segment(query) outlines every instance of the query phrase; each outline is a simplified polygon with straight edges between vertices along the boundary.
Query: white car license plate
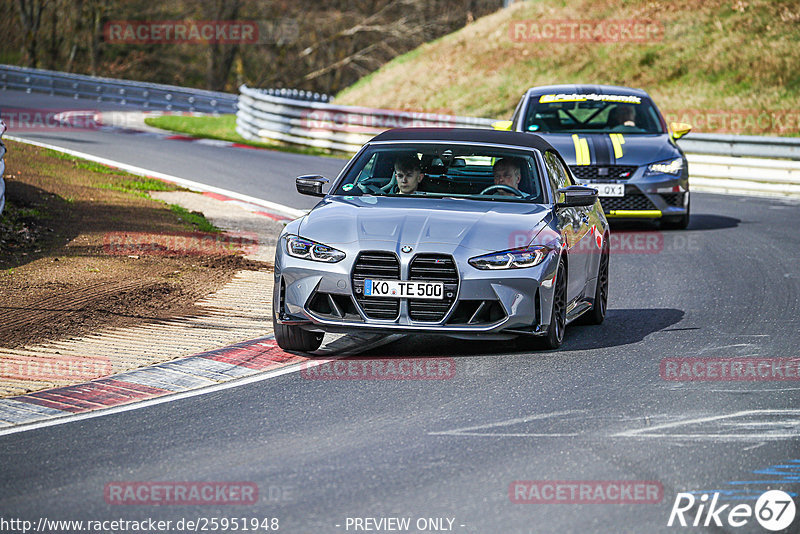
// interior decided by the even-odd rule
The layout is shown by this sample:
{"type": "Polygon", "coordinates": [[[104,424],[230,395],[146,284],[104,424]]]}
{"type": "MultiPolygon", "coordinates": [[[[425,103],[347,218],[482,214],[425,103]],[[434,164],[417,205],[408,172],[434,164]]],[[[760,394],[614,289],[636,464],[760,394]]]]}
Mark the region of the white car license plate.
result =
{"type": "Polygon", "coordinates": [[[603,197],[623,197],[625,193],[625,184],[601,183],[593,183],[589,186],[598,190],[598,196],[603,197]]]}
{"type": "Polygon", "coordinates": [[[400,281],[390,280],[378,280],[366,279],[364,282],[364,295],[374,297],[406,298],[421,299],[444,299],[443,283],[437,282],[400,281]]]}

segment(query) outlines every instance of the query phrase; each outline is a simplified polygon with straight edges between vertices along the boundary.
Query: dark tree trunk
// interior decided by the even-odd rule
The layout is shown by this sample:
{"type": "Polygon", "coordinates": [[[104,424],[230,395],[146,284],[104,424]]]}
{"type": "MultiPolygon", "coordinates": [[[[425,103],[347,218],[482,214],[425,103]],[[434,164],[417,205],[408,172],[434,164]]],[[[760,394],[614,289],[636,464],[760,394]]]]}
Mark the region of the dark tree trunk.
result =
{"type": "MultiPolygon", "coordinates": [[[[210,90],[221,91],[225,89],[232,66],[239,50],[239,44],[224,44],[213,42],[208,44],[208,59],[206,75],[206,88],[210,90]]],[[[204,11],[213,15],[209,19],[220,21],[236,20],[239,15],[241,4],[240,0],[211,0],[210,4],[204,11]]]]}
{"type": "Polygon", "coordinates": [[[103,30],[103,20],[107,11],[108,5],[107,0],[91,0],[89,8],[90,30],[88,34],[89,44],[89,73],[94,76],[98,75],[98,68],[100,61],[102,36],[103,30]]]}
{"type": "Polygon", "coordinates": [[[37,67],[39,60],[38,54],[39,32],[41,25],[42,14],[49,0],[17,0],[17,5],[19,9],[20,20],[25,34],[24,38],[23,51],[27,66],[32,67],[37,67]]]}

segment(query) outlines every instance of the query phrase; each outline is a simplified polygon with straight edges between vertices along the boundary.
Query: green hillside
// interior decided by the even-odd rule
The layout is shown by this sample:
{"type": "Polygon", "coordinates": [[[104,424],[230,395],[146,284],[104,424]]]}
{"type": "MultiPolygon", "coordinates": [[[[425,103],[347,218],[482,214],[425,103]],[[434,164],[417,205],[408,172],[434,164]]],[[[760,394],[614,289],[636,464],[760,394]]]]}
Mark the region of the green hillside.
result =
{"type": "MultiPolygon", "coordinates": [[[[778,135],[798,135],[800,121],[800,3],[796,0],[629,0],[625,1],[589,0],[538,0],[517,3],[492,15],[482,17],[466,27],[393,60],[339,94],[335,103],[374,107],[508,118],[521,94],[531,86],[559,83],[596,83],[641,87],[649,92],[670,120],[690,120],[698,131],[724,131],[778,135]],[[611,19],[648,22],[662,28],[662,33],[648,42],[521,42],[512,38],[514,26],[535,20],[535,28],[543,28],[544,22],[571,20],[594,21],[611,19]]],[[[533,26],[525,26],[531,32],[517,35],[534,36],[533,26]]]]}

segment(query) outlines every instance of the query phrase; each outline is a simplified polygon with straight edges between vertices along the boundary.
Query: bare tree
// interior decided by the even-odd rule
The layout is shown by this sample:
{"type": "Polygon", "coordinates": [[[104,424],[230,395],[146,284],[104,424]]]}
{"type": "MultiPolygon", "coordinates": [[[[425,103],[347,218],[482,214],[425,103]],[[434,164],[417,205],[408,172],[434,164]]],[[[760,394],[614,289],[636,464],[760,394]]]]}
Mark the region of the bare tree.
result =
{"type": "Polygon", "coordinates": [[[89,65],[89,73],[92,75],[98,75],[98,70],[100,62],[101,49],[101,45],[103,34],[103,27],[104,19],[108,12],[109,8],[109,0],[89,0],[87,4],[88,11],[87,15],[89,31],[88,35],[89,65]]]}
{"type": "Polygon", "coordinates": [[[36,67],[39,61],[38,53],[39,37],[39,33],[41,26],[42,15],[48,3],[48,0],[17,0],[17,4],[21,23],[25,33],[23,48],[23,52],[27,66],[36,67]]]}
{"type": "Polygon", "coordinates": [[[73,0],[76,14],[74,25],[74,30],[70,36],[71,43],[69,47],[69,51],[64,69],[67,72],[72,72],[80,44],[80,40],[84,31],[85,21],[83,6],[84,6],[84,0],[73,0]]]}
{"type": "MultiPolygon", "coordinates": [[[[239,50],[239,44],[223,44],[213,40],[208,46],[208,56],[206,76],[206,88],[210,90],[224,90],[235,58],[239,50]]],[[[211,14],[211,19],[217,21],[226,21],[238,19],[241,6],[240,0],[205,0],[206,12],[211,14]]]]}

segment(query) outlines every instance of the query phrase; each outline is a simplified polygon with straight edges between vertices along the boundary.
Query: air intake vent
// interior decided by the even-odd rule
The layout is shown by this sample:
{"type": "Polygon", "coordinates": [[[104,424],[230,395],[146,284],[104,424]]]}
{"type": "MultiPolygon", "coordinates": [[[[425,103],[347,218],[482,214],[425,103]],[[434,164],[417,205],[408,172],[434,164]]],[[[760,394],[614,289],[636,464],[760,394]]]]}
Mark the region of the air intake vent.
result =
{"type": "Polygon", "coordinates": [[[479,325],[492,324],[498,322],[507,316],[500,302],[496,300],[460,300],[455,310],[446,323],[450,325],[462,324],[467,325],[479,325]]]}
{"type": "Polygon", "coordinates": [[[601,197],[600,200],[602,208],[606,213],[612,210],[653,210],[657,208],[644,194],[630,194],[626,192],[625,197],[601,197]]]}
{"type": "Polygon", "coordinates": [[[411,280],[444,282],[444,300],[409,299],[409,316],[413,321],[438,322],[442,320],[454,303],[458,289],[459,277],[453,258],[447,255],[421,254],[415,257],[410,264],[409,279],[411,280]]]}
{"type": "Polygon", "coordinates": [[[661,195],[667,205],[674,207],[683,207],[683,193],[678,192],[676,193],[662,193],[661,195]]]}
{"type": "Polygon", "coordinates": [[[375,252],[362,252],[356,260],[352,273],[352,286],[354,290],[354,296],[366,315],[372,319],[395,320],[399,313],[399,299],[393,298],[371,297],[364,297],[364,279],[400,280],[400,265],[395,253],[374,251],[375,252]]]}
{"type": "Polygon", "coordinates": [[[582,181],[607,180],[626,180],[631,178],[635,172],[637,168],[636,166],[622,166],[575,165],[570,167],[570,169],[577,179],[582,181]]]}

